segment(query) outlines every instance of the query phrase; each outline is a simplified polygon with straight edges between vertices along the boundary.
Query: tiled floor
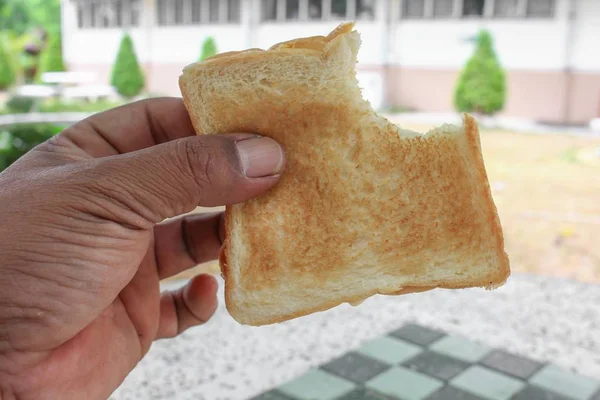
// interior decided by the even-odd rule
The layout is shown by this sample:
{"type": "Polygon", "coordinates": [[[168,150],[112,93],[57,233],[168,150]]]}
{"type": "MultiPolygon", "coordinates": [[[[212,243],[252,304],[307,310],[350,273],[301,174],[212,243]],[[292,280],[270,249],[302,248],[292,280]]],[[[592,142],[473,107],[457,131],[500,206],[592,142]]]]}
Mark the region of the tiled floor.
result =
{"type": "Polygon", "coordinates": [[[600,381],[572,373],[552,365],[547,365],[458,337],[417,325],[411,324],[365,344],[361,347],[308,372],[305,375],[252,399],[255,400],[487,400],[600,400],[600,381]]]}

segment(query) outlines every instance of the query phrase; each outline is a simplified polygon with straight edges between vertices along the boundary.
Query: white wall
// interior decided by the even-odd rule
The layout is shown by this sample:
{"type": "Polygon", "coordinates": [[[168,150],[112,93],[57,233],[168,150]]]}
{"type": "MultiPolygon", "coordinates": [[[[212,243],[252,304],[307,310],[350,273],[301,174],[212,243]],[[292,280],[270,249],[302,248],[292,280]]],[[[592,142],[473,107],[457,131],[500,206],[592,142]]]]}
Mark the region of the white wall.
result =
{"type": "Polygon", "coordinates": [[[578,19],[574,27],[574,43],[572,57],[572,65],[575,70],[587,72],[600,72],[600,0],[578,0],[578,19]]]}
{"type": "Polygon", "coordinates": [[[481,28],[487,29],[492,33],[496,50],[501,63],[507,68],[514,69],[556,70],[563,67],[565,58],[566,0],[557,0],[557,16],[553,19],[533,19],[511,20],[489,19],[465,20],[403,20],[392,25],[392,38],[390,60],[392,64],[413,68],[425,68],[456,69],[461,68],[472,53],[474,45],[467,40],[474,37],[481,28]]]}

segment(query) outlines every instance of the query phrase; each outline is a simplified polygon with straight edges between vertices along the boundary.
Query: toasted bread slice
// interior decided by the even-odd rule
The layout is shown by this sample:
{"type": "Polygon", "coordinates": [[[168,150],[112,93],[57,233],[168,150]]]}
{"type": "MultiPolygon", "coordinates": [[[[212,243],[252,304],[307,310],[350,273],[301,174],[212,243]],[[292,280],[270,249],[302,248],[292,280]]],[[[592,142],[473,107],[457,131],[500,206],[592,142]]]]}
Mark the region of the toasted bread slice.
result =
{"type": "Polygon", "coordinates": [[[234,132],[251,132],[274,138],[285,148],[287,167],[278,185],[267,193],[243,204],[228,206],[226,212],[226,238],[221,259],[228,312],[240,323],[252,325],[271,324],[331,308],[345,302],[355,303],[377,294],[405,294],[438,288],[497,287],[505,282],[510,273],[500,222],[492,198],[481,152],[478,128],[475,119],[465,114],[463,126],[444,125],[425,134],[404,130],[376,114],[362,97],[354,72],[361,38],[350,23],[341,25],[329,35],[300,39],[278,44],[266,51],[258,49],[226,53],[186,67],[180,79],[180,86],[186,106],[198,134],[216,134],[234,132]]]}

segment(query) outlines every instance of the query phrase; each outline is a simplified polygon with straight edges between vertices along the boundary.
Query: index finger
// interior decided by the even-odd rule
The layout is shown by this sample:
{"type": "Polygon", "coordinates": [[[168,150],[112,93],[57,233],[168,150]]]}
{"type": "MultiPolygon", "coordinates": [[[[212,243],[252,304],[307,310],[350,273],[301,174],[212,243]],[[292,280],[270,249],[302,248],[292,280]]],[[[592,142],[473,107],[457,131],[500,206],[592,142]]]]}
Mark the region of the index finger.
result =
{"type": "Polygon", "coordinates": [[[195,135],[194,129],[182,99],[165,97],[142,100],[121,106],[96,114],[81,121],[60,133],[91,156],[96,158],[132,152],[172,140],[195,135]]]}

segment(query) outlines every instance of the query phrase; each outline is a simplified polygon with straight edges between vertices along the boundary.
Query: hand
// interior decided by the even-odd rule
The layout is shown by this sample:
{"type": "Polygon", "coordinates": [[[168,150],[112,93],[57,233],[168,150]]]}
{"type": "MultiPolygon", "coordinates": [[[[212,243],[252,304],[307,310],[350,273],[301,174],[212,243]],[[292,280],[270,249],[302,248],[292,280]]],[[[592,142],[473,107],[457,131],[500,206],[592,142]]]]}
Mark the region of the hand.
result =
{"type": "Polygon", "coordinates": [[[95,115],[70,127],[56,137],[32,150],[0,175],[0,400],[107,399],[148,351],[154,340],[176,336],[186,329],[207,321],[216,310],[216,281],[208,275],[197,276],[182,289],[172,293],[159,293],[159,281],[199,264],[216,258],[221,247],[220,214],[187,216],[162,222],[190,211],[199,206],[226,205],[241,202],[261,194],[274,186],[284,165],[284,157],[280,146],[271,139],[245,134],[195,136],[190,120],[181,100],[165,98],[139,102],[95,115]]]}

